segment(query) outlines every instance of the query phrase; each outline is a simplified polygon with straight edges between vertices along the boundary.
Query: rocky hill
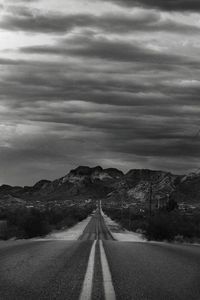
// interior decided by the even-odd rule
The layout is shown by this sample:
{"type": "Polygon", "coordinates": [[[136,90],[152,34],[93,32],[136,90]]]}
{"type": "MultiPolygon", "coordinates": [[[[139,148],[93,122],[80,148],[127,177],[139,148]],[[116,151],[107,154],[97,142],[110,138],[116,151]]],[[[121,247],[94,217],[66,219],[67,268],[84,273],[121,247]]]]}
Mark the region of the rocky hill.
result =
{"type": "Polygon", "coordinates": [[[179,202],[191,204],[196,204],[200,206],[200,173],[199,171],[195,173],[191,173],[181,178],[173,195],[175,199],[179,202]]]}
{"type": "Polygon", "coordinates": [[[112,168],[104,169],[99,166],[92,168],[85,166],[81,166],[71,171],[66,175],[53,181],[45,180],[38,181],[34,186],[16,187],[5,185],[0,186],[0,201],[6,201],[17,199],[16,201],[41,201],[45,202],[52,201],[60,201],[68,199],[75,201],[79,201],[89,199],[105,198],[109,203],[140,203],[148,206],[149,197],[151,196],[153,207],[160,207],[165,206],[172,197],[179,202],[200,203],[200,173],[190,174],[186,176],[174,175],[168,172],[143,169],[134,169],[125,174],[120,170],[112,168]]]}
{"type": "Polygon", "coordinates": [[[30,187],[27,186],[23,187],[14,187],[6,185],[2,185],[0,188],[0,199],[6,195],[10,195],[16,197],[27,200],[37,199],[38,200],[44,200],[71,199],[76,199],[94,198],[105,197],[112,189],[115,182],[124,176],[123,172],[113,168],[104,169],[99,166],[92,168],[85,166],[81,166],[71,171],[66,175],[53,181],[43,180],[37,182],[34,186],[30,187]]]}
{"type": "Polygon", "coordinates": [[[162,207],[166,205],[170,198],[172,194],[176,191],[178,182],[181,180],[181,176],[175,175],[168,172],[148,170],[146,169],[134,169],[125,174],[121,181],[120,181],[115,184],[115,189],[109,195],[109,200],[113,202],[116,199],[121,202],[127,203],[140,203],[144,205],[148,205],[149,200],[151,196],[153,207],[162,207]]]}

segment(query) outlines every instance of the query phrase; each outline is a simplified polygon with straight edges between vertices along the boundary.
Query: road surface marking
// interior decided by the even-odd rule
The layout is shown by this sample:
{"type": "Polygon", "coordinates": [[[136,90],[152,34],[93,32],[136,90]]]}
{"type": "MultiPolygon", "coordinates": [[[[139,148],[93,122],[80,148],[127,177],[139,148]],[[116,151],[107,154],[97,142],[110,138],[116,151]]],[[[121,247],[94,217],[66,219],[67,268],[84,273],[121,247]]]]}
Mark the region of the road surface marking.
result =
{"type": "Polygon", "coordinates": [[[95,230],[96,232],[96,237],[97,241],[99,238],[99,234],[98,230],[99,232],[98,227],[98,223],[97,221],[95,230]]]}
{"type": "Polygon", "coordinates": [[[94,270],[95,254],[95,249],[96,243],[97,241],[95,240],[92,245],[88,262],[88,264],[84,280],[83,284],[82,289],[79,300],[90,300],[92,295],[93,279],[94,270]]]}
{"type": "Polygon", "coordinates": [[[116,300],[115,292],[114,289],[113,285],[110,271],[106,256],[102,241],[102,240],[99,241],[100,245],[100,253],[102,269],[103,277],[103,282],[105,295],[105,299],[108,300],[116,300]]]}

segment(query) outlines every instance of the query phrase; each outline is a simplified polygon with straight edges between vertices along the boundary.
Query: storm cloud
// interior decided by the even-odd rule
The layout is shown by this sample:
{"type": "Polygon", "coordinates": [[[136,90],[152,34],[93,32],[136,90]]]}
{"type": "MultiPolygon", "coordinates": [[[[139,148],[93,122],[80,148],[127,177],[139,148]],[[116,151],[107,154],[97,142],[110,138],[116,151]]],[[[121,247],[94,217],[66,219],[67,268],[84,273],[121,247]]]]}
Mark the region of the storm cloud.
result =
{"type": "Polygon", "coordinates": [[[154,31],[159,32],[177,32],[180,34],[186,33],[195,34],[199,34],[200,27],[195,25],[185,24],[183,22],[169,19],[163,20],[159,12],[147,11],[134,14],[126,13],[112,13],[112,12],[95,16],[91,14],[68,14],[42,13],[37,10],[32,10],[22,7],[17,8],[12,6],[0,22],[0,28],[15,31],[20,31],[40,33],[62,34],[70,31],[76,28],[89,28],[98,29],[106,32],[121,33],[144,31],[150,32],[154,31]]]}
{"type": "Polygon", "coordinates": [[[47,0],[10,2],[4,6],[0,18],[1,38],[0,57],[0,163],[1,167],[0,183],[21,184],[32,184],[41,178],[52,179],[59,177],[78,165],[101,165],[105,167],[117,167],[125,171],[132,168],[164,169],[176,173],[185,173],[198,168],[200,140],[199,134],[200,122],[200,97],[200,55],[198,2],[176,1],[86,1],[69,1],[68,6],[64,0],[58,0],[56,10],[53,2],[47,7],[47,0]]]}
{"type": "Polygon", "coordinates": [[[195,12],[200,10],[200,4],[198,0],[139,0],[141,1],[133,0],[110,0],[112,1],[119,4],[123,6],[124,5],[130,7],[138,6],[142,6],[164,10],[171,11],[193,11],[195,12]]]}

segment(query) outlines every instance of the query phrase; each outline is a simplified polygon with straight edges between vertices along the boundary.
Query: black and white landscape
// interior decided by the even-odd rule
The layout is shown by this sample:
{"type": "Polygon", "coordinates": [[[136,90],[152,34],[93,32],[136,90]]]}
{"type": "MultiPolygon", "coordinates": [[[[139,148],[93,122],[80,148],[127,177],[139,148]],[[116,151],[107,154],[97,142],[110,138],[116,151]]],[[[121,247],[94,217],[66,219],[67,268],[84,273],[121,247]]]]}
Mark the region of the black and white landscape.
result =
{"type": "Polygon", "coordinates": [[[0,0],[0,300],[54,299],[83,300],[97,299],[102,300],[177,300],[200,299],[200,112],[200,0],[0,0]]]}
{"type": "Polygon", "coordinates": [[[41,180],[34,185],[25,187],[1,185],[0,192],[0,232],[2,239],[7,240],[0,243],[0,286],[2,299],[120,299],[199,299],[200,295],[199,281],[200,271],[199,265],[200,259],[199,243],[200,239],[200,207],[199,203],[200,189],[200,174],[176,175],[167,172],[138,169],[131,170],[125,174],[119,169],[81,166],[70,171],[67,175],[53,181],[41,180]]]}

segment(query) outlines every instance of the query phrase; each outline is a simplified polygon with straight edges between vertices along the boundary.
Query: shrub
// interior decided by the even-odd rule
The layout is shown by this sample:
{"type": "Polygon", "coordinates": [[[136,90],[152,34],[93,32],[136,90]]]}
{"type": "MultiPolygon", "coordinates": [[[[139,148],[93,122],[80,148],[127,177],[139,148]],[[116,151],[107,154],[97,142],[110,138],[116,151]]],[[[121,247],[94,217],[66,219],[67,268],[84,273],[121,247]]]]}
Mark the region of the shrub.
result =
{"type": "Polygon", "coordinates": [[[174,237],[174,241],[179,243],[183,243],[184,241],[184,236],[182,235],[177,235],[174,237]]]}
{"type": "Polygon", "coordinates": [[[25,237],[30,238],[37,236],[41,236],[45,235],[49,233],[51,229],[47,219],[45,217],[40,211],[35,209],[31,209],[26,215],[25,214],[21,220],[20,219],[21,226],[25,233],[25,237]]]}
{"type": "Polygon", "coordinates": [[[53,228],[60,229],[64,227],[70,227],[87,217],[94,209],[94,205],[89,204],[80,208],[79,206],[69,207],[54,207],[41,211],[35,208],[17,208],[13,210],[6,209],[0,212],[0,218],[8,221],[8,239],[14,236],[18,238],[31,238],[37,236],[42,236],[48,234],[53,228]]]}
{"type": "Polygon", "coordinates": [[[172,207],[176,207],[175,203],[172,201],[167,209],[158,211],[154,211],[151,217],[148,216],[148,212],[144,212],[143,214],[139,213],[130,212],[129,209],[122,209],[124,210],[108,207],[103,207],[103,209],[107,215],[121,224],[125,228],[133,231],[137,231],[138,227],[142,231],[149,240],[166,240],[170,241],[174,240],[178,241],[187,240],[196,240],[200,239],[200,212],[196,212],[190,215],[185,215],[176,209],[177,210],[172,210],[172,207]]]}
{"type": "Polygon", "coordinates": [[[155,216],[151,218],[149,218],[148,224],[146,230],[146,237],[150,240],[173,240],[174,237],[176,233],[173,227],[173,225],[168,215],[161,213],[163,214],[158,214],[155,216]]]}

